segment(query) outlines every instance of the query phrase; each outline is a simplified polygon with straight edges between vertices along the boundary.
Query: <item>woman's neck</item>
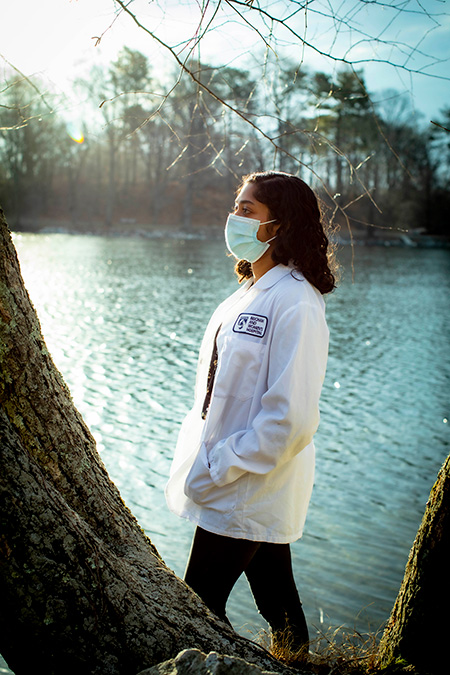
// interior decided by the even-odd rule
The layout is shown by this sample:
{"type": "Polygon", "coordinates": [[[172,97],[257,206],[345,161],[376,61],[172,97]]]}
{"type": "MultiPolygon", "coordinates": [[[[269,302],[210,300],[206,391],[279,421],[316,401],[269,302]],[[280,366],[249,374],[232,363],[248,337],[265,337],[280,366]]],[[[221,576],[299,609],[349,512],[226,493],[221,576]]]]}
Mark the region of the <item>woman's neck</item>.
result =
{"type": "Polygon", "coordinates": [[[277,263],[272,259],[271,254],[271,248],[269,248],[264,254],[261,258],[259,258],[256,262],[252,263],[252,270],[255,282],[263,276],[264,274],[277,265],[277,263]]]}

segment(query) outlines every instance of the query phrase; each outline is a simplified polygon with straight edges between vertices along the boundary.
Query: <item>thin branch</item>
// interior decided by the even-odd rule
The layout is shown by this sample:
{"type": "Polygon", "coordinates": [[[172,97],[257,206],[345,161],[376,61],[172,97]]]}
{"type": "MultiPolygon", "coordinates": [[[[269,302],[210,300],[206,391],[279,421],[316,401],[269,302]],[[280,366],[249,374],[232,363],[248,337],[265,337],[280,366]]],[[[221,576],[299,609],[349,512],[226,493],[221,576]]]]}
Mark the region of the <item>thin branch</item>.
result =
{"type": "Polygon", "coordinates": [[[446,132],[450,133],[450,129],[446,127],[439,123],[432,120],[431,119],[431,124],[432,124],[438,127],[446,132]]]}
{"type": "MultiPolygon", "coordinates": [[[[99,46],[103,38],[107,32],[111,29],[122,13],[123,11],[123,6],[116,14],[114,18],[111,22],[109,26],[104,30],[100,36],[93,36],[92,39],[95,40],[95,47],[99,46]]],[[[125,4],[127,5],[132,4],[133,0],[127,0],[129,1],[125,4]]],[[[114,3],[117,0],[113,0],[114,3]]],[[[117,3],[121,5],[123,3],[117,3]]]]}
{"type": "Polygon", "coordinates": [[[38,95],[48,109],[50,113],[54,112],[53,108],[47,102],[44,95],[28,76],[27,76],[19,69],[7,59],[4,55],[0,53],[0,57],[4,60],[6,64],[21,76],[23,80],[27,82],[30,86],[38,95]]]}
{"type": "MultiPolygon", "coordinates": [[[[295,30],[290,26],[286,24],[284,19],[272,15],[266,10],[260,7],[256,8],[250,7],[242,0],[223,0],[232,8],[234,4],[247,7],[247,9],[256,11],[261,15],[266,17],[276,24],[283,26],[294,37],[302,44],[320,55],[338,63],[342,63],[348,66],[353,67],[367,63],[379,63],[386,64],[405,71],[409,73],[419,74],[423,74],[422,69],[409,68],[405,64],[397,63],[392,63],[389,59],[370,58],[354,60],[343,57],[335,56],[329,52],[325,52],[306,40],[295,30]]],[[[373,37],[367,36],[370,41],[374,42],[378,41],[385,44],[397,47],[403,43],[393,42],[394,43],[380,41],[373,37]]],[[[427,76],[442,80],[450,80],[450,76],[435,75],[427,73],[427,76]]],[[[246,22],[253,27],[251,22],[246,22]]]]}

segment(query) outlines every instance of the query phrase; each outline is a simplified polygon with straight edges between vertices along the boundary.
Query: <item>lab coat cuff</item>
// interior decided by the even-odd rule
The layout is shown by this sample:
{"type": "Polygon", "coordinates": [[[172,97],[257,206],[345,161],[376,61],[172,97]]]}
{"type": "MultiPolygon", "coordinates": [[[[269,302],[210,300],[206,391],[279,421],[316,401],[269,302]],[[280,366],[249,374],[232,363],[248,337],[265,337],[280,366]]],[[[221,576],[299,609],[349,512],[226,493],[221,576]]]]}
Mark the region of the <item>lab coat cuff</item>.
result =
{"type": "Polygon", "coordinates": [[[209,471],[210,469],[210,462],[209,460],[207,448],[205,443],[203,442],[200,447],[199,453],[198,454],[198,458],[201,463],[202,463],[203,467],[209,471]]]}
{"type": "Polygon", "coordinates": [[[207,459],[210,475],[212,480],[217,487],[221,487],[227,483],[221,477],[219,472],[218,461],[214,461],[215,454],[213,449],[207,459]]]}

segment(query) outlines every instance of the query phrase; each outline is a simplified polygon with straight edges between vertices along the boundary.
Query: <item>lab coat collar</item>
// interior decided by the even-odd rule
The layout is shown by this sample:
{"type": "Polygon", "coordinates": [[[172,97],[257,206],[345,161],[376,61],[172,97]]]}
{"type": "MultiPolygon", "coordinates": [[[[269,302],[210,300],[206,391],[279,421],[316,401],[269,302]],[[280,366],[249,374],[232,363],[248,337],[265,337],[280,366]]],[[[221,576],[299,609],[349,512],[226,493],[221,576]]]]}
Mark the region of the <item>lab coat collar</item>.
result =
{"type": "Polygon", "coordinates": [[[270,288],[276,284],[279,280],[288,274],[293,272],[296,278],[302,278],[302,275],[296,269],[292,264],[287,266],[280,264],[278,264],[265,273],[254,285],[255,289],[261,290],[266,290],[270,288]]]}

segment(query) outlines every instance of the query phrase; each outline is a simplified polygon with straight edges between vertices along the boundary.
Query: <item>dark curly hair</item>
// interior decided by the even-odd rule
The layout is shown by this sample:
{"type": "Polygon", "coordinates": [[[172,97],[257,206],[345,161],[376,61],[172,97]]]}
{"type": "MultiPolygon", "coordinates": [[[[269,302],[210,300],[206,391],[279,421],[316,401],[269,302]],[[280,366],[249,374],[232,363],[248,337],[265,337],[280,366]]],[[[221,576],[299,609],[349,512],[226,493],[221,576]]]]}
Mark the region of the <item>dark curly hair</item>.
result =
{"type": "MultiPolygon", "coordinates": [[[[281,263],[285,265],[292,264],[312,284],[323,294],[331,292],[336,286],[336,266],[333,247],[331,246],[326,233],[316,195],[304,181],[293,175],[282,172],[268,171],[252,173],[243,177],[238,192],[249,183],[254,185],[254,197],[268,207],[271,218],[280,224],[272,251],[272,258],[276,264],[281,263]]],[[[240,281],[252,277],[251,263],[241,259],[236,265],[235,269],[240,281]]]]}

